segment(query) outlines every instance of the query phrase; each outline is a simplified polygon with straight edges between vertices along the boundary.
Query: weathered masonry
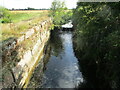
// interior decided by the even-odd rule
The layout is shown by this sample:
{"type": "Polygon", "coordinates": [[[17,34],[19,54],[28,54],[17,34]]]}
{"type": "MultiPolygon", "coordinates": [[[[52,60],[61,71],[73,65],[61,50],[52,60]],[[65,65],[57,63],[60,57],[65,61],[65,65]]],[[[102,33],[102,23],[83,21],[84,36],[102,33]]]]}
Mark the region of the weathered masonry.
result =
{"type": "Polygon", "coordinates": [[[52,21],[51,18],[49,19],[44,21],[39,23],[39,24],[28,30],[27,32],[21,34],[23,35],[18,38],[11,38],[6,42],[3,43],[2,46],[2,79],[3,88],[14,87],[27,87],[30,77],[29,75],[31,74],[39,61],[43,56],[43,50],[45,45],[49,38],[50,34],[50,30],[52,25],[52,21]]]}

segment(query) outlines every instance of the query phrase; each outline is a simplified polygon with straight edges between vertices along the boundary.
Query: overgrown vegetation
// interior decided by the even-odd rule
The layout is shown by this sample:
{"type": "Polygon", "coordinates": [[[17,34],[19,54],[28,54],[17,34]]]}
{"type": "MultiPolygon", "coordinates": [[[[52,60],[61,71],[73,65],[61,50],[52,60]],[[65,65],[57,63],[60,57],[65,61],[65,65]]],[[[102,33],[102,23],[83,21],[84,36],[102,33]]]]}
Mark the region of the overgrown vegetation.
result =
{"type": "Polygon", "coordinates": [[[68,22],[68,20],[70,20],[72,15],[72,11],[67,9],[66,4],[65,6],[65,2],[62,2],[58,0],[54,0],[52,3],[50,10],[51,10],[50,15],[53,19],[53,23],[56,25],[60,25],[64,24],[68,22]]]}
{"type": "Polygon", "coordinates": [[[9,13],[8,9],[4,8],[5,7],[0,7],[0,23],[10,23],[11,21],[10,13],[9,13]]]}
{"type": "MultiPolygon", "coordinates": [[[[1,23],[14,23],[19,22],[25,20],[23,21],[33,19],[35,17],[41,16],[43,14],[41,9],[41,11],[39,10],[38,10],[30,11],[32,10],[24,11],[25,10],[21,11],[10,11],[7,9],[3,7],[0,7],[0,19],[1,23]]],[[[44,11],[45,14],[47,11],[44,11]]]]}
{"type": "MultiPolygon", "coordinates": [[[[104,2],[98,3],[86,3],[88,2],[80,3],[80,1],[77,5],[77,7],[74,11],[73,20],[75,29],[76,29],[74,37],[75,42],[74,40],[75,46],[74,46],[76,53],[77,56],[80,60],[81,66],[81,70],[85,76],[84,76],[88,82],[86,84],[87,87],[98,88],[120,88],[120,76],[119,78],[120,72],[120,48],[120,10],[120,2],[112,3],[102,3],[104,2]]],[[[85,87],[85,84],[82,86],[85,87]]]]}
{"type": "Polygon", "coordinates": [[[2,23],[1,26],[1,32],[0,41],[6,40],[11,37],[18,37],[25,33],[27,29],[28,30],[30,28],[31,28],[36,25],[37,25],[37,23],[44,20],[48,18],[48,11],[44,11],[44,14],[43,11],[7,11],[10,13],[11,23],[7,23],[6,21],[6,23],[2,23]]]}

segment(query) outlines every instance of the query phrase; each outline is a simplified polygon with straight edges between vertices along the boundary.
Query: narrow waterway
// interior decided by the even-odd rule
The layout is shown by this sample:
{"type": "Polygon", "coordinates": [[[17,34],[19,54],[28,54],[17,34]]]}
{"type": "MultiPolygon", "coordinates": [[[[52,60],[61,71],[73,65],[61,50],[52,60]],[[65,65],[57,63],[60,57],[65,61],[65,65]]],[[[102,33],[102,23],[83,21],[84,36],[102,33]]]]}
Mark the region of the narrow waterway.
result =
{"type": "MultiPolygon", "coordinates": [[[[72,36],[72,32],[63,32],[65,31],[61,32],[61,34],[58,34],[61,41],[62,48],[61,48],[62,50],[56,55],[54,54],[57,48],[52,49],[52,53],[50,57],[49,61],[46,66],[46,71],[45,69],[44,73],[42,81],[42,87],[57,88],[73,88],[77,86],[80,82],[84,82],[83,81],[82,75],[79,69],[78,62],[77,58],[75,56],[73,51],[72,36]]],[[[58,43],[60,42],[58,41],[57,41],[58,43]]]]}
{"type": "MultiPolygon", "coordinates": [[[[83,59],[83,57],[87,57],[85,56],[87,55],[80,51],[79,47],[80,48],[82,41],[80,40],[81,39],[74,36],[73,38],[73,32],[71,31],[59,31],[56,29],[52,31],[51,30],[51,34],[50,39],[46,45],[45,48],[44,52],[43,59],[40,59],[40,61],[38,65],[34,71],[34,73],[33,73],[30,81],[28,87],[35,88],[92,88],[93,89],[98,88],[96,89],[101,88],[100,90],[102,90],[102,88],[106,88],[111,90],[115,88],[119,88],[120,86],[119,80],[116,78],[119,78],[119,73],[115,73],[119,71],[119,69],[115,69],[119,67],[119,65],[115,68],[112,70],[116,72],[113,73],[107,72],[111,70],[111,68],[106,67],[110,62],[106,60],[106,64],[102,62],[98,64],[98,63],[95,62],[98,60],[94,60],[94,58],[83,59]]],[[[114,62],[113,65],[111,62],[111,65],[115,66],[114,65],[114,62]]],[[[116,60],[115,63],[118,63],[116,60]]],[[[94,51],[90,52],[91,53],[94,51]]]]}
{"type": "MultiPolygon", "coordinates": [[[[56,31],[53,31],[49,43],[50,48],[49,53],[47,50],[46,54],[50,53],[49,54],[49,56],[48,56],[43,59],[44,64],[44,68],[42,76],[42,79],[38,80],[37,81],[38,86],[36,87],[49,88],[74,88],[78,86],[80,82],[83,82],[83,78],[81,73],[79,67],[78,61],[74,54],[73,48],[72,37],[72,32],[70,31],[63,31],[55,33],[54,32],[56,31]],[[45,58],[48,60],[44,60],[45,58]],[[45,62],[46,61],[48,62],[45,62]]],[[[36,71],[34,76],[31,78],[35,78],[39,76],[40,72],[39,71],[41,70],[37,69],[37,71],[36,71]]],[[[36,82],[35,79],[34,82],[36,82]]]]}

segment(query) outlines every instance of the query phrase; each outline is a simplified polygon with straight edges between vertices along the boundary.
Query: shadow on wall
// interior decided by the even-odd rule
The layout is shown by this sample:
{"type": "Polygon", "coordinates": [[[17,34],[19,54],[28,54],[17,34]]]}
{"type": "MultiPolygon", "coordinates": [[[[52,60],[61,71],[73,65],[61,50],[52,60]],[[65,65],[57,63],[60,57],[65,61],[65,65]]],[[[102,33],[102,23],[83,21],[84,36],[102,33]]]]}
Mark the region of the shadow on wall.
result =
{"type": "Polygon", "coordinates": [[[56,28],[53,30],[51,30],[50,38],[46,45],[45,44],[44,51],[44,58],[41,60],[40,61],[32,76],[32,77],[28,86],[28,88],[42,88],[42,83],[43,85],[42,79],[44,70],[46,70],[46,64],[47,64],[50,57],[52,55],[58,56],[61,51],[62,49],[63,51],[63,47],[61,39],[59,35],[60,33],[58,29],[56,28]]]}
{"type": "Polygon", "coordinates": [[[13,37],[12,37],[8,38],[8,39],[1,42],[0,41],[1,45],[1,49],[2,48],[1,52],[2,60],[2,82],[3,88],[5,88],[16,87],[17,83],[16,79],[15,78],[14,74],[12,70],[12,66],[13,68],[17,63],[18,61],[19,63],[20,59],[18,56],[19,45],[16,45],[16,42],[17,38],[13,37]]]}
{"type": "Polygon", "coordinates": [[[50,42],[48,41],[44,48],[44,53],[43,51],[44,56],[39,62],[32,75],[29,83],[27,87],[28,88],[40,88],[42,84],[42,81],[43,73],[46,68],[46,64],[47,64],[51,54],[51,49],[50,42]],[[38,73],[39,73],[39,74],[38,75],[38,73]]]}

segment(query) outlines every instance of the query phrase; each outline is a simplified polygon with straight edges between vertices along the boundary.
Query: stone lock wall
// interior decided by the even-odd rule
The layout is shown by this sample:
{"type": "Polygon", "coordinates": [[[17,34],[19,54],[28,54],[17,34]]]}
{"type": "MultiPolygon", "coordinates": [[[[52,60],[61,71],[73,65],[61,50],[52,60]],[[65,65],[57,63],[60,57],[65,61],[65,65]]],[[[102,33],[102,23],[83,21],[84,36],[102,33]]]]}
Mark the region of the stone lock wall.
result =
{"type": "Polygon", "coordinates": [[[51,18],[49,19],[44,21],[39,23],[39,24],[30,29],[26,32],[22,33],[21,37],[17,38],[9,38],[11,39],[4,43],[3,42],[2,49],[2,62],[3,60],[2,66],[3,64],[2,71],[3,87],[7,88],[8,87],[27,87],[30,77],[30,75],[33,71],[39,61],[43,56],[43,53],[44,47],[49,38],[50,34],[50,30],[52,25],[52,21],[51,18]]]}

